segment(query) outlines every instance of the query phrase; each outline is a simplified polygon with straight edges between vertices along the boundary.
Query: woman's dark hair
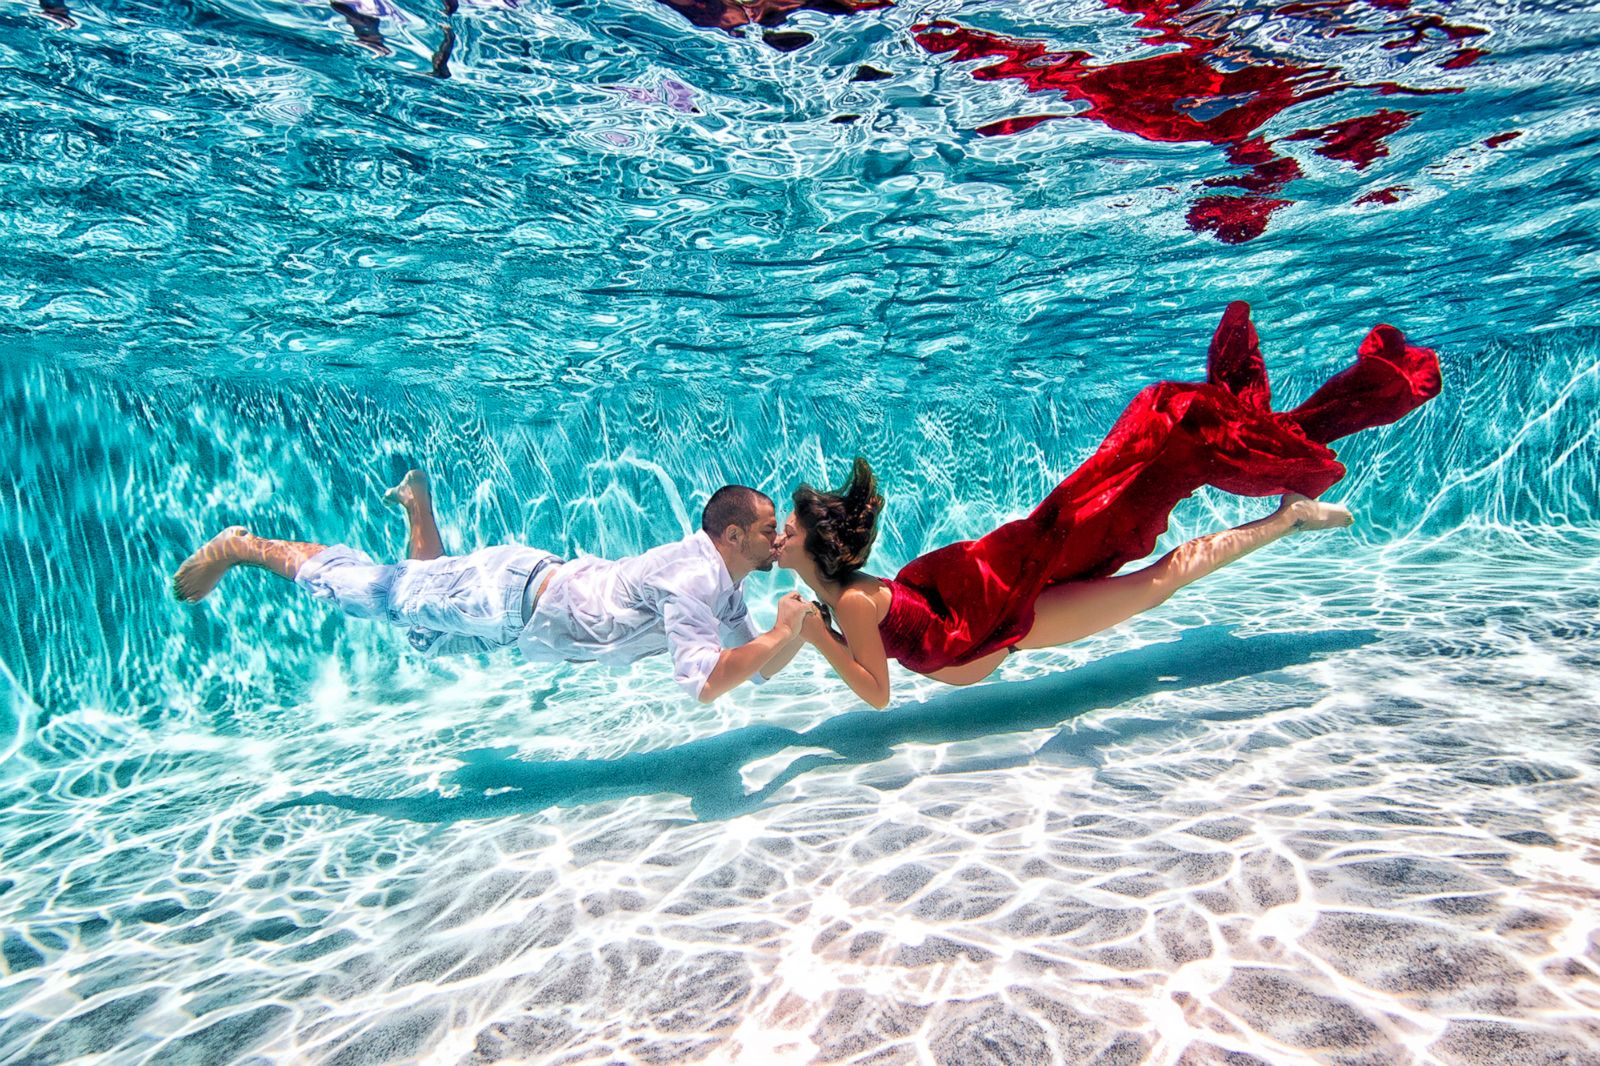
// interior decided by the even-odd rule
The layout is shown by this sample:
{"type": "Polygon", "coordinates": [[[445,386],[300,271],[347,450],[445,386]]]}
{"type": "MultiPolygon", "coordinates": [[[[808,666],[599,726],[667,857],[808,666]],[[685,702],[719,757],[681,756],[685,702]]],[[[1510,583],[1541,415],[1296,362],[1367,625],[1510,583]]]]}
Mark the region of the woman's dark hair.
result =
{"type": "Polygon", "coordinates": [[[843,486],[833,493],[819,492],[807,484],[800,485],[793,494],[794,514],[805,535],[804,545],[807,552],[817,564],[821,576],[830,581],[841,581],[866,563],[877,532],[877,518],[884,504],[884,498],[878,494],[875,476],[866,460],[858,457],[854,461],[850,475],[843,486]]]}

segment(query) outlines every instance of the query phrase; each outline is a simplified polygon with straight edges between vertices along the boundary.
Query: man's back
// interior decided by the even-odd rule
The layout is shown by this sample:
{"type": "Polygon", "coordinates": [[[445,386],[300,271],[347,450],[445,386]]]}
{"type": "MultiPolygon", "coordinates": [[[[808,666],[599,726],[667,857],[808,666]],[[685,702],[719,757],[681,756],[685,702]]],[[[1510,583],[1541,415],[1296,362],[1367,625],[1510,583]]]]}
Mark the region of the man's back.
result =
{"type": "Polygon", "coordinates": [[[590,556],[564,563],[551,578],[518,642],[525,656],[534,661],[599,661],[623,665],[650,654],[672,653],[675,681],[696,695],[715,664],[722,645],[720,630],[727,631],[736,643],[744,643],[758,634],[746,611],[741,583],[734,583],[716,547],[704,532],[700,532],[625,559],[612,561],[590,556]]]}

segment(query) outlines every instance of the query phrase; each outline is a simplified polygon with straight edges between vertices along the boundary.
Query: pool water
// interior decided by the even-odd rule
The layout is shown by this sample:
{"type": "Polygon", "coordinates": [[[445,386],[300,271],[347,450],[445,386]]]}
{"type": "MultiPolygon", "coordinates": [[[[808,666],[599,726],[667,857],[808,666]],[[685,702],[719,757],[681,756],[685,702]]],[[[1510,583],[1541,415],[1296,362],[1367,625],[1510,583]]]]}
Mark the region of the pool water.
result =
{"type": "MultiPolygon", "coordinates": [[[[0,913],[0,1061],[23,1063],[939,1062],[1600,1064],[1600,252],[1595,120],[1600,18],[1584,5],[1368,0],[1306,4],[545,2],[160,5],[47,0],[0,9],[0,521],[0,913]],[[773,683],[702,706],[682,698],[663,657],[621,671],[493,657],[421,662],[394,631],[341,617],[266,574],[236,573],[198,608],[173,602],[167,582],[181,557],[225,524],[399,556],[405,527],[381,494],[409,464],[431,470],[447,550],[508,540],[617,557],[684,535],[711,489],[735,479],[774,495],[841,478],[857,453],[871,458],[888,498],[875,572],[1023,513],[1086,455],[1139,386],[1200,376],[1211,331],[1232,299],[1251,301],[1280,408],[1311,393],[1380,321],[1441,353],[1443,394],[1406,420],[1341,442],[1355,527],[1276,543],[1132,623],[1068,648],[1014,655],[988,683],[958,691],[901,670],[888,711],[867,709],[809,652],[773,683]]],[[[1271,504],[1204,491],[1181,506],[1162,545],[1263,514],[1271,504]]],[[[774,573],[747,586],[763,624],[793,578],[774,573]]]]}

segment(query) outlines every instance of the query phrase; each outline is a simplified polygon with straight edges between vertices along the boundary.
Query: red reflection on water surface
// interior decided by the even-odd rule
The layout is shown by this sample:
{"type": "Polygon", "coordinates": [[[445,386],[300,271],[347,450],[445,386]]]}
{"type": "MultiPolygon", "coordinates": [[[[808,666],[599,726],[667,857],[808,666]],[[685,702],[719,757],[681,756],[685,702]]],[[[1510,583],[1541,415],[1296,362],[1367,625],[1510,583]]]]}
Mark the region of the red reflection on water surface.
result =
{"type": "Polygon", "coordinates": [[[1283,139],[1291,141],[1320,140],[1325,144],[1314,150],[1320,155],[1349,162],[1359,169],[1363,169],[1377,159],[1389,155],[1384,139],[1408,125],[1417,113],[1380,110],[1374,114],[1347,120],[1318,129],[1299,130],[1283,139]]]}
{"type": "MultiPolygon", "coordinates": [[[[1299,164],[1257,133],[1267,122],[1294,105],[1360,88],[1386,95],[1455,92],[1459,89],[1419,89],[1393,83],[1359,84],[1344,79],[1339,68],[1260,55],[1231,37],[1215,12],[1196,12],[1201,0],[1104,0],[1108,7],[1136,16],[1136,26],[1151,32],[1145,43],[1179,49],[1137,59],[1096,64],[1090,52],[1053,50],[1044,42],[1015,39],[941,19],[912,27],[916,41],[926,50],[958,62],[987,61],[970,73],[977,81],[1016,80],[1030,90],[1089,105],[1071,115],[1043,114],[1004,119],[977,127],[981,136],[1015,135],[1054,118],[1089,119],[1152,142],[1206,142],[1223,148],[1228,161],[1247,170],[1243,174],[1207,179],[1204,186],[1240,188],[1243,196],[1204,195],[1187,211],[1188,226],[1230,244],[1250,240],[1264,232],[1272,214],[1293,201],[1269,198],[1303,175],[1299,164]]],[[[1327,22],[1327,35],[1399,34],[1382,47],[1396,49],[1420,46],[1432,36],[1451,42],[1487,33],[1479,27],[1447,23],[1441,16],[1409,14],[1410,0],[1304,0],[1274,8],[1268,14],[1327,22]],[[1403,13],[1370,30],[1351,23],[1351,16],[1364,8],[1403,13]]],[[[1382,109],[1374,113],[1292,133],[1281,140],[1321,140],[1317,153],[1363,169],[1389,153],[1384,140],[1410,123],[1417,113],[1382,109]]],[[[1446,65],[1466,66],[1484,52],[1459,50],[1446,65]]]]}
{"type": "Polygon", "coordinates": [[[1205,141],[1216,144],[1242,141],[1265,121],[1293,103],[1331,93],[1335,89],[1315,84],[1319,76],[1332,73],[1318,68],[1268,64],[1220,69],[1205,61],[1208,51],[1188,46],[1185,51],[1099,66],[1089,66],[1090,52],[1050,52],[1043,42],[1018,41],[942,20],[913,27],[917,42],[931,53],[950,53],[953,60],[998,59],[971,72],[976,80],[1019,79],[1030,91],[1059,93],[1064,99],[1088,102],[1089,108],[1073,117],[1096,119],[1108,127],[1154,141],[1174,142],[1205,141]],[[1194,105],[1200,102],[1223,102],[1223,107],[1207,115],[1194,105]]]}
{"type": "Polygon", "coordinates": [[[1464,68],[1473,65],[1480,58],[1488,53],[1484,50],[1478,49],[1463,49],[1454,54],[1451,58],[1440,64],[1441,69],[1451,70],[1464,68]]]}
{"type": "Polygon", "coordinates": [[[1389,187],[1364,194],[1355,201],[1357,205],[1370,204],[1394,204],[1399,202],[1400,194],[1411,191],[1408,187],[1402,185],[1389,187]]]}
{"type": "Polygon", "coordinates": [[[1213,232],[1217,239],[1225,243],[1241,243],[1259,236],[1265,229],[1270,215],[1292,201],[1255,196],[1230,197],[1220,196],[1207,196],[1196,200],[1186,215],[1186,221],[1194,232],[1213,232]]]}
{"type": "Polygon", "coordinates": [[[845,15],[894,6],[893,0],[747,0],[659,0],[675,9],[696,26],[729,30],[751,24],[769,27],[780,25],[792,12],[804,9],[839,15],[845,15]]]}

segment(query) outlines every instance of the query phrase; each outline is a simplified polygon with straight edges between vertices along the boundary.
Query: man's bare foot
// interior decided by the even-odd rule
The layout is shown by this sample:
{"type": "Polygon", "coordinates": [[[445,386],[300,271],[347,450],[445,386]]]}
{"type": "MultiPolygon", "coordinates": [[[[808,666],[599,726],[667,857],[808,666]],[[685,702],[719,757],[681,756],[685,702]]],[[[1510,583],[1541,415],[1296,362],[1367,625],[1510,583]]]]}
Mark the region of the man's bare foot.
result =
{"type": "Polygon", "coordinates": [[[398,504],[409,512],[419,505],[427,506],[431,504],[431,488],[428,476],[423,470],[414,468],[406,472],[399,483],[385,492],[385,500],[398,504]]]}
{"type": "Polygon", "coordinates": [[[1291,493],[1284,496],[1280,504],[1279,513],[1287,512],[1294,517],[1293,530],[1298,531],[1348,527],[1354,523],[1354,517],[1348,509],[1340,505],[1312,499],[1300,494],[1291,493]]]}
{"type": "Polygon", "coordinates": [[[250,535],[244,526],[233,526],[225,529],[192,554],[180,565],[173,578],[173,593],[180,601],[195,602],[209,594],[224,574],[241,560],[241,548],[250,535]]]}

